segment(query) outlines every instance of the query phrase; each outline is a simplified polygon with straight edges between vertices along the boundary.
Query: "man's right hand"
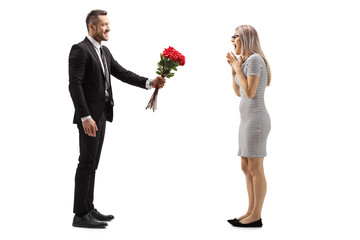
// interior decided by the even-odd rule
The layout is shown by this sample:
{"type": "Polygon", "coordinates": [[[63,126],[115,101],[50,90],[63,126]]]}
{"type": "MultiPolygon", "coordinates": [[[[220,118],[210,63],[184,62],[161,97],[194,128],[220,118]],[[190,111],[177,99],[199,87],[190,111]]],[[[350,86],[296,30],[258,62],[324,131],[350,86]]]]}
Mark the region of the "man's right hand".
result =
{"type": "Polygon", "coordinates": [[[164,87],[165,83],[166,80],[162,77],[161,76],[157,76],[153,81],[153,87],[155,88],[159,88],[159,89],[164,87]]]}
{"type": "Polygon", "coordinates": [[[89,135],[91,137],[96,137],[96,131],[98,131],[98,129],[95,121],[90,117],[90,118],[82,122],[82,124],[85,134],[89,135]]]}

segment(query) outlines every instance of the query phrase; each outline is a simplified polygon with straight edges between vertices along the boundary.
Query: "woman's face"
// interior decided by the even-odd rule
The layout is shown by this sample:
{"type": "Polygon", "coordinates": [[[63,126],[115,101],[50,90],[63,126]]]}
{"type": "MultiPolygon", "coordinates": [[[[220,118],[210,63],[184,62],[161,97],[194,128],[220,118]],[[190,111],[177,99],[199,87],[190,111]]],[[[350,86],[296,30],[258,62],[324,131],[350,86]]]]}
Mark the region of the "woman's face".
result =
{"type": "Polygon", "coordinates": [[[233,37],[231,41],[234,46],[234,51],[236,55],[240,55],[241,53],[241,44],[239,34],[238,36],[235,30],[234,35],[235,36],[237,37],[234,40],[233,37]]]}

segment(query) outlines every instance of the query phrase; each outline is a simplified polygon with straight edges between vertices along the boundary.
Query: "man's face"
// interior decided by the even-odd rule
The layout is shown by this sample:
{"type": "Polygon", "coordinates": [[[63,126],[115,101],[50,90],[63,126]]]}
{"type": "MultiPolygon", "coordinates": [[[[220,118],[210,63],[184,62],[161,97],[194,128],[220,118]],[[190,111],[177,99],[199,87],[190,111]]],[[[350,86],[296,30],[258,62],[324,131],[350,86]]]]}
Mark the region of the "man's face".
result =
{"type": "Polygon", "coordinates": [[[98,18],[99,20],[97,25],[93,27],[93,30],[95,30],[94,35],[94,39],[98,41],[106,41],[109,39],[109,35],[110,27],[109,28],[110,23],[106,15],[99,15],[98,18]]]}

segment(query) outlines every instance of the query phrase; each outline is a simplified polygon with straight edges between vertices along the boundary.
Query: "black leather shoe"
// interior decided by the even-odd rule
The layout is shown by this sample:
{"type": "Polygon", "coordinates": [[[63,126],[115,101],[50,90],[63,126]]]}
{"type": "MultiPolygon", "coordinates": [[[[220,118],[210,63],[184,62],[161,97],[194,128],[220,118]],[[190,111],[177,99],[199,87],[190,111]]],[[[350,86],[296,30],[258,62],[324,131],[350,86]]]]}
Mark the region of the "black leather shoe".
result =
{"type": "Polygon", "coordinates": [[[244,224],[239,221],[233,222],[231,222],[232,225],[236,227],[262,227],[263,223],[262,225],[262,220],[261,218],[258,220],[250,223],[244,224]]]}
{"type": "Polygon", "coordinates": [[[227,220],[230,224],[234,223],[232,222],[240,221],[236,218],[227,220]]]}
{"type": "Polygon", "coordinates": [[[104,215],[99,212],[95,209],[94,209],[89,212],[96,220],[101,221],[110,221],[115,218],[114,217],[113,215],[104,215]]]}
{"type": "Polygon", "coordinates": [[[104,228],[108,225],[106,222],[102,222],[97,220],[89,213],[81,217],[79,217],[75,215],[73,220],[73,224],[71,224],[75,227],[93,228],[104,228]]]}

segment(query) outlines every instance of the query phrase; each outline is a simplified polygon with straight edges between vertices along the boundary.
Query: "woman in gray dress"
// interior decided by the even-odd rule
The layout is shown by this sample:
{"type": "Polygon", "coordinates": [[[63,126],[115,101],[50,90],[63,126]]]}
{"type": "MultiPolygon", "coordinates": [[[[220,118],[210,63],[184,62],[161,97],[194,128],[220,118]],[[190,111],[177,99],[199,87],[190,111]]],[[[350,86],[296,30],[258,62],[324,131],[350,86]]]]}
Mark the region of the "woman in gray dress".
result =
{"type": "Polygon", "coordinates": [[[241,97],[240,108],[240,113],[241,121],[239,131],[239,148],[238,155],[241,156],[241,167],[245,175],[249,201],[248,211],[242,216],[228,221],[234,226],[243,227],[262,227],[261,211],[266,193],[266,182],[263,165],[264,158],[267,154],[266,149],[267,138],[271,127],[270,118],[265,106],[264,99],[264,94],[266,87],[270,85],[271,75],[269,64],[261,49],[257,31],[251,26],[247,25],[243,25],[235,28],[235,33],[231,41],[234,46],[234,50],[235,54],[232,52],[227,54],[227,60],[232,69],[233,88],[237,96],[241,97]],[[240,55],[239,59],[234,55],[240,55]]]}

